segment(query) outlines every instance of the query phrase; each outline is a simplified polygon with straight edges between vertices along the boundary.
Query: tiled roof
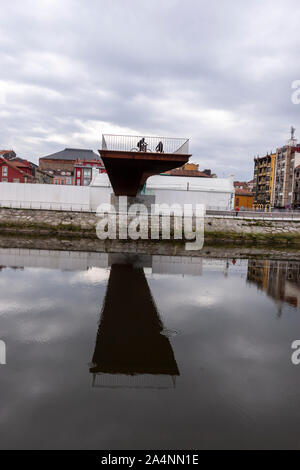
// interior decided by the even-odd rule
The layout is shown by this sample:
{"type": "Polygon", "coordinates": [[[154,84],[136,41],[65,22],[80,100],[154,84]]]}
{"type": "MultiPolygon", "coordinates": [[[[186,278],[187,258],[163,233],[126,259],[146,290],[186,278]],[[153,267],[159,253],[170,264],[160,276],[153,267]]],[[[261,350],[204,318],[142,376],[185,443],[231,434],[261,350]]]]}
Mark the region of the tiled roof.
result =
{"type": "Polygon", "coordinates": [[[238,195],[253,196],[254,194],[249,190],[236,188],[235,190],[235,194],[238,195]]]}
{"type": "Polygon", "coordinates": [[[67,148],[63,150],[40,158],[42,159],[57,160],[71,160],[71,161],[79,159],[84,160],[91,160],[96,159],[101,161],[100,156],[96,154],[93,150],[85,149],[79,149],[67,148]]]}
{"type": "Polygon", "coordinates": [[[195,170],[184,170],[174,169],[165,173],[166,175],[175,176],[195,177],[199,177],[210,178],[212,177],[210,176],[205,173],[195,170]]]}
{"type": "Polygon", "coordinates": [[[19,172],[25,177],[28,177],[30,179],[34,179],[34,177],[32,175],[25,172],[20,169],[17,163],[13,162],[10,161],[1,156],[0,159],[0,163],[4,163],[4,164],[13,168],[19,172]]]}

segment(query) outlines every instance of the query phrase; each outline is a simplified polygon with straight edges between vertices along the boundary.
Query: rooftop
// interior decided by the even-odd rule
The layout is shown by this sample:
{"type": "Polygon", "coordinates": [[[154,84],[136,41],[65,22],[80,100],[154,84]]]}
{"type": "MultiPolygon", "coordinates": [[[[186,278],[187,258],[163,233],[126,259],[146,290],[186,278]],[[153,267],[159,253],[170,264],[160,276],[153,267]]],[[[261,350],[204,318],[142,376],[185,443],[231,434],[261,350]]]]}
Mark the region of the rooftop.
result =
{"type": "Polygon", "coordinates": [[[40,158],[42,159],[61,160],[71,160],[71,161],[80,159],[83,160],[93,160],[97,159],[97,160],[101,161],[100,156],[91,150],[89,149],[67,148],[63,150],[40,158]]]}
{"type": "Polygon", "coordinates": [[[255,194],[249,190],[236,188],[235,190],[235,194],[238,195],[252,196],[255,194]]]}
{"type": "Polygon", "coordinates": [[[25,172],[21,169],[23,167],[17,162],[13,162],[7,159],[6,159],[2,156],[0,156],[0,163],[4,163],[4,164],[13,168],[23,175],[25,177],[30,179],[34,179],[33,175],[29,174],[25,172]]]}
{"type": "Polygon", "coordinates": [[[176,169],[174,169],[164,173],[164,174],[168,176],[176,176],[185,177],[183,176],[190,177],[198,177],[209,178],[213,177],[205,173],[197,170],[176,169]]]}

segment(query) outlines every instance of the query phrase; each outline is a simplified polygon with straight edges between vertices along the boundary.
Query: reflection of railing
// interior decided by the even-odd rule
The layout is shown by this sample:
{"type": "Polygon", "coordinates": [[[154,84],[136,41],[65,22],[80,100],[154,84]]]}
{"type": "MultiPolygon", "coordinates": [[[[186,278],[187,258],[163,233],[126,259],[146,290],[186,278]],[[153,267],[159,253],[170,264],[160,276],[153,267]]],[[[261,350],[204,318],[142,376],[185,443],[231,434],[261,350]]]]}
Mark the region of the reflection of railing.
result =
{"type": "Polygon", "coordinates": [[[138,144],[144,137],[146,146],[145,147],[145,151],[150,152],[155,152],[158,145],[161,141],[163,149],[163,153],[189,154],[189,139],[183,138],[156,137],[146,136],[117,135],[106,134],[102,136],[102,150],[125,151],[139,151],[138,144]]]}
{"type": "Polygon", "coordinates": [[[134,375],[99,373],[97,374],[93,374],[92,385],[93,387],[104,388],[137,388],[160,389],[168,389],[176,387],[176,376],[167,375],[159,374],[155,375],[149,374],[140,374],[134,375]]]}

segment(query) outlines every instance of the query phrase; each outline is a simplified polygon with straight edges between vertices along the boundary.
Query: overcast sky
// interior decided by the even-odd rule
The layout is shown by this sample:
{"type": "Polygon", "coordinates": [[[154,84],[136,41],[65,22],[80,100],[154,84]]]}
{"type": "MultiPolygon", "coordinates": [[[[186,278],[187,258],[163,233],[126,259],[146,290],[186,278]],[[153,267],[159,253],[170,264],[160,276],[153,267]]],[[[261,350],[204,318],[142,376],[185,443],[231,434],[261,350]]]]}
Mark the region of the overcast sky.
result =
{"type": "Polygon", "coordinates": [[[35,161],[40,157],[67,147],[99,149],[102,132],[190,137],[193,161],[199,162],[201,168],[210,168],[221,177],[234,172],[236,179],[251,179],[253,170],[253,155],[262,154],[286,143],[291,125],[295,126],[300,141],[300,105],[291,104],[292,82],[300,78],[300,34],[299,19],[300,5],[298,0],[252,0],[248,2],[236,0],[23,0],[0,0],[0,148],[13,148],[19,155],[35,161]]]}

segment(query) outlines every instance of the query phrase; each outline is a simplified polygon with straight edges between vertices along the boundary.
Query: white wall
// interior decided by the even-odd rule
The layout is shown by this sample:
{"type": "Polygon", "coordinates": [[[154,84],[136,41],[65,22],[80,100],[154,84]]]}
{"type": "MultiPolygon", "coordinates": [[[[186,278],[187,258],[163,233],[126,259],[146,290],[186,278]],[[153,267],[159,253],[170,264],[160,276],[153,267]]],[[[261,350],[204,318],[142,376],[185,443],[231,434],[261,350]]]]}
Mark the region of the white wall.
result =
{"type": "Polygon", "coordinates": [[[25,208],[59,210],[90,211],[90,191],[89,187],[77,186],[71,186],[47,184],[4,183],[0,183],[0,202],[2,207],[25,208]]]}
{"type": "MultiPolygon", "coordinates": [[[[100,203],[110,203],[110,196],[113,192],[108,178],[106,174],[95,175],[91,186],[74,186],[39,184],[9,183],[0,183],[0,205],[4,207],[80,211],[95,211],[100,203]]],[[[233,208],[233,197],[234,191],[232,179],[202,178],[191,178],[160,176],[150,177],[147,183],[146,193],[155,195],[157,204],[167,203],[172,204],[177,203],[181,205],[186,204],[205,204],[207,209],[229,210],[233,208]]]]}

